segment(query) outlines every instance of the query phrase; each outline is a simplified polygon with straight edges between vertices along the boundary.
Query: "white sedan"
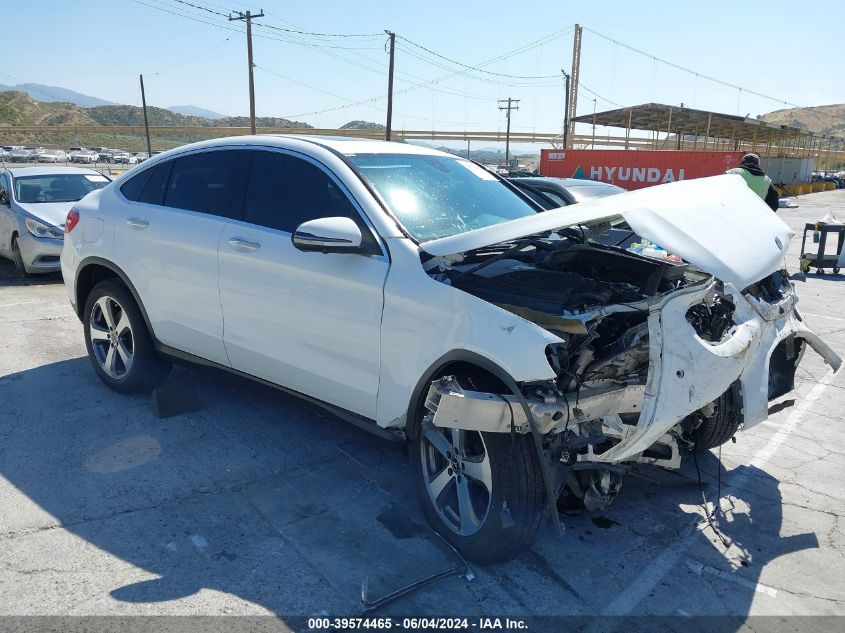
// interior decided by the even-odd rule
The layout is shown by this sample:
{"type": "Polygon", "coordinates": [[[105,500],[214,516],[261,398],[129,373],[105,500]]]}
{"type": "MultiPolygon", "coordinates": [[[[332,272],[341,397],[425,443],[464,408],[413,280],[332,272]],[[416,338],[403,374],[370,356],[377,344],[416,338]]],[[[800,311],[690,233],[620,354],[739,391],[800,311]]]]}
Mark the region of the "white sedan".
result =
{"type": "Polygon", "coordinates": [[[69,157],[65,151],[61,150],[52,149],[41,151],[37,156],[37,162],[52,163],[67,162],[69,157]]]}
{"type": "Polygon", "coordinates": [[[127,152],[117,152],[112,155],[111,160],[112,163],[121,164],[135,164],[139,161],[135,156],[127,152]]]}
{"type": "Polygon", "coordinates": [[[97,162],[99,158],[99,154],[95,151],[89,150],[82,150],[71,153],[71,161],[76,163],[93,164],[97,162]]]}
{"type": "Polygon", "coordinates": [[[794,289],[781,267],[792,232],[737,176],[729,175],[668,184],[544,212],[509,182],[464,158],[409,144],[287,136],[250,136],[207,141],[164,152],[77,203],[67,216],[61,265],[70,300],[80,318],[92,369],[105,384],[120,392],[146,391],[166,378],[172,358],[211,365],[293,392],[386,439],[407,443],[422,508],[432,525],[466,555],[477,560],[505,560],[530,547],[545,517],[556,522],[558,501],[601,510],[614,499],[627,468],[641,462],[676,469],[690,448],[709,449],[767,418],[769,400],[790,391],[804,347],[812,347],[836,370],[842,361],[800,319],[794,289]],[[678,262],[644,256],[593,241],[609,226],[623,220],[637,233],[684,259],[678,262]]]}

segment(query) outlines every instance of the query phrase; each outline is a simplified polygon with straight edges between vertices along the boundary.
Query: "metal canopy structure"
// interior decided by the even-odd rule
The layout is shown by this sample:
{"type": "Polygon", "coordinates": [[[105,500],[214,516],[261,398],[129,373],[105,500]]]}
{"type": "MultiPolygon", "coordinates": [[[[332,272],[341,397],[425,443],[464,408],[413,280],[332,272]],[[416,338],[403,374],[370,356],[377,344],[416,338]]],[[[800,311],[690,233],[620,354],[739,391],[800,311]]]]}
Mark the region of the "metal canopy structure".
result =
{"type": "Polygon", "coordinates": [[[769,123],[752,118],[655,103],[640,105],[576,117],[574,122],[594,124],[601,126],[631,129],[749,141],[757,139],[763,142],[771,141],[776,143],[799,136],[809,136],[807,132],[799,128],[769,123]]]}
{"type": "Polygon", "coordinates": [[[577,140],[585,147],[620,147],[624,149],[738,151],[753,151],[766,156],[815,156],[827,163],[842,158],[845,139],[814,134],[796,127],[769,123],[753,118],[656,103],[639,105],[574,117],[573,122],[592,125],[592,135],[586,134],[577,135],[577,140]],[[625,129],[625,137],[596,134],[596,126],[625,129]],[[649,136],[633,136],[631,131],[647,131],[649,136]]]}

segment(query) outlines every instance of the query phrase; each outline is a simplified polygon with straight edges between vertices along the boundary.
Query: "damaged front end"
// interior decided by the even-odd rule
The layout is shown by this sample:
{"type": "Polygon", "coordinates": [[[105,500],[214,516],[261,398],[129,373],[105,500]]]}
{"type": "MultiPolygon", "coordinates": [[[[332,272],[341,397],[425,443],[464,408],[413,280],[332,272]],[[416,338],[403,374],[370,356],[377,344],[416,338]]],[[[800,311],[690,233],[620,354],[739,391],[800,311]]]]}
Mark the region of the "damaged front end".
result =
{"type": "Polygon", "coordinates": [[[525,237],[447,257],[430,257],[424,264],[431,278],[494,304],[554,334],[560,341],[546,347],[547,357],[557,379],[519,384],[521,394],[463,389],[455,377],[447,376],[431,383],[425,403],[433,426],[499,433],[539,434],[547,463],[554,467],[556,495],[576,498],[589,509],[605,508],[619,489],[623,468],[637,462],[669,468],[680,467],[683,448],[692,448],[704,428],[709,431],[700,448],[727,441],[740,426],[748,428],[766,419],[769,400],[792,390],[796,366],[807,343],[836,370],[842,361],[807,328],[795,306],[797,298],[785,272],[777,271],[741,290],[689,264],[645,257],[594,241],[588,224],[540,236],[525,237]]]}

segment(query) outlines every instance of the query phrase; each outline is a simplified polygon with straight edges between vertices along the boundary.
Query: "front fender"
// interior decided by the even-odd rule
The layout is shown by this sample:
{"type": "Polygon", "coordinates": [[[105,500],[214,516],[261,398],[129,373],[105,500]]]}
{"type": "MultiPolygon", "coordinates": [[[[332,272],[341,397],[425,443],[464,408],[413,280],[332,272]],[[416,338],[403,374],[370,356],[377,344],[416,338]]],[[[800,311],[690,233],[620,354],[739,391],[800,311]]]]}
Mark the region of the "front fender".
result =
{"type": "Polygon", "coordinates": [[[385,286],[384,309],[381,331],[381,370],[376,419],[381,426],[402,426],[414,394],[422,380],[445,359],[465,360],[486,368],[496,368],[517,382],[554,380],[556,376],[546,357],[546,345],[561,342],[558,337],[525,319],[469,294],[433,279],[422,269],[418,251],[413,243],[403,238],[390,239],[393,260],[385,286]]]}

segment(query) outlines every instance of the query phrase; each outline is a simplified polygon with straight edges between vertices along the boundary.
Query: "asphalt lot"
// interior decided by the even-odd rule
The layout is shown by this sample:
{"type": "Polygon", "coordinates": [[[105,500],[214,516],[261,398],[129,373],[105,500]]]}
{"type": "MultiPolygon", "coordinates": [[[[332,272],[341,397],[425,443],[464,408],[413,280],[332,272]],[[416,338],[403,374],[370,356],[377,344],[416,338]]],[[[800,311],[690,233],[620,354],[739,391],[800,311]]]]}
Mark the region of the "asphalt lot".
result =
{"type": "MultiPolygon", "coordinates": [[[[176,368],[170,381],[195,388],[203,408],[198,412],[162,419],[154,417],[147,397],[114,394],[98,381],[85,354],[81,325],[72,312],[59,276],[22,283],[6,260],[0,261],[0,615],[87,615],[274,614],[280,616],[357,613],[362,580],[368,576],[372,595],[386,592],[447,565],[450,556],[426,529],[412,494],[405,454],[400,450],[309,405],[271,389],[209,370],[176,368]]],[[[845,615],[845,371],[832,378],[818,357],[808,351],[799,370],[796,392],[780,401],[770,419],[723,448],[721,468],[715,453],[700,457],[708,500],[715,499],[719,471],[727,549],[703,519],[701,494],[691,462],[680,475],[651,470],[626,478],[620,495],[603,519],[584,514],[563,517],[564,538],[545,534],[531,554],[503,566],[475,567],[476,581],[450,577],[394,602],[379,613],[410,615],[734,615],[781,615],[845,615]]],[[[794,275],[806,321],[840,353],[845,355],[845,276],[794,275]]],[[[802,196],[799,208],[779,211],[793,229],[822,217],[831,205],[845,211],[845,190],[802,196]]],[[[787,265],[797,274],[800,233],[792,240],[787,265]]]]}

